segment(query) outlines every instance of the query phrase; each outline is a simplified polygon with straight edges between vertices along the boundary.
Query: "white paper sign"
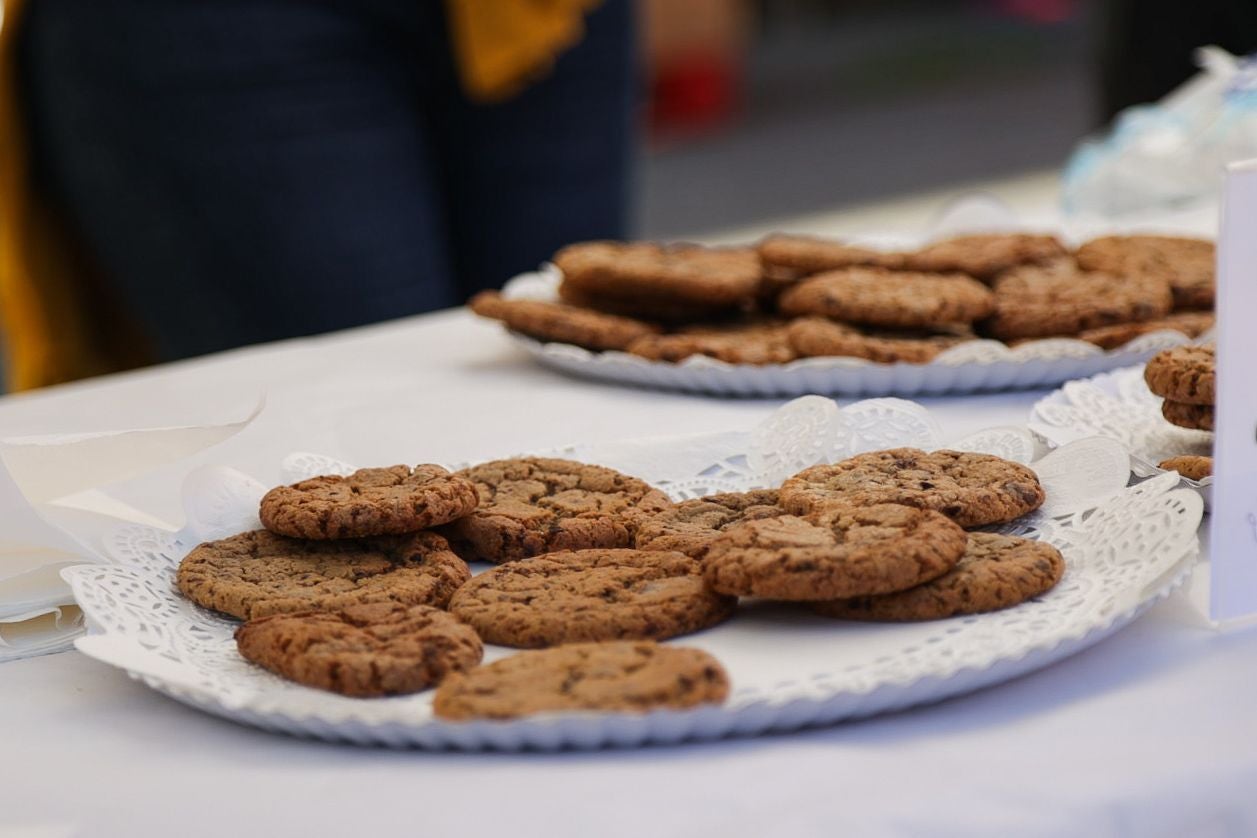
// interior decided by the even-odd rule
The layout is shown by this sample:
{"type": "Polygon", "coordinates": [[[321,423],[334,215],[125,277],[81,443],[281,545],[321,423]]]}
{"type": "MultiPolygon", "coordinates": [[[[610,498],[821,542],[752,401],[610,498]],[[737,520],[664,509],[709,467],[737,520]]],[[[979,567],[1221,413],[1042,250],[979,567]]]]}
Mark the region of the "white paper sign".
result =
{"type": "Polygon", "coordinates": [[[1257,159],[1228,166],[1218,251],[1217,328],[1217,385],[1215,411],[1214,480],[1212,500],[1210,613],[1219,622],[1257,613],[1257,159]]]}

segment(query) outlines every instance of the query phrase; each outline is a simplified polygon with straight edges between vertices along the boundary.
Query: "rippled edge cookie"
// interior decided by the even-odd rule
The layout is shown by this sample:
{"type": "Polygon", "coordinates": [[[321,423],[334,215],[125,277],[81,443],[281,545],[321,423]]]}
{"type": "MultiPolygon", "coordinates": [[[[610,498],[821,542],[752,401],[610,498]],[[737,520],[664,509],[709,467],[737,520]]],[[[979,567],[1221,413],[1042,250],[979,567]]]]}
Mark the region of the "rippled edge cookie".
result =
{"type": "Polygon", "coordinates": [[[234,632],[237,648],[244,658],[296,683],[349,696],[365,698],[415,693],[436,685],[451,673],[471,669],[481,661],[484,646],[474,631],[443,610],[421,605],[406,606],[394,603],[372,603],[337,610],[274,615],[247,621],[234,632]]]}
{"type": "Polygon", "coordinates": [[[662,646],[649,641],[566,644],[543,650],[525,651],[446,679],[436,691],[433,705],[436,717],[449,720],[492,719],[507,720],[548,712],[596,711],[641,713],[656,709],[686,709],[706,704],[722,704],[729,694],[729,677],[719,662],[707,652],[691,648],[662,646]]]}
{"type": "Polygon", "coordinates": [[[470,482],[437,465],[425,464],[412,467],[401,465],[384,468],[363,468],[347,476],[331,475],[320,476],[269,490],[261,500],[259,514],[262,523],[268,530],[291,537],[321,540],[407,534],[452,521],[471,512],[478,503],[476,489],[470,482]]]}
{"type": "Polygon", "coordinates": [[[624,349],[635,339],[661,331],[659,326],[631,318],[561,303],[536,300],[505,299],[496,291],[482,291],[468,302],[469,309],[480,316],[501,321],[512,330],[539,340],[571,344],[598,351],[624,349]]]}
{"type": "Polygon", "coordinates": [[[937,578],[903,591],[875,596],[866,596],[815,603],[812,609],[825,616],[856,620],[907,622],[943,619],[954,616],[982,613],[1010,608],[1049,591],[1058,583],[1064,573],[1065,563],[1059,551],[1049,543],[1010,536],[979,532],[970,534],[964,554],[954,568],[937,578]]]}

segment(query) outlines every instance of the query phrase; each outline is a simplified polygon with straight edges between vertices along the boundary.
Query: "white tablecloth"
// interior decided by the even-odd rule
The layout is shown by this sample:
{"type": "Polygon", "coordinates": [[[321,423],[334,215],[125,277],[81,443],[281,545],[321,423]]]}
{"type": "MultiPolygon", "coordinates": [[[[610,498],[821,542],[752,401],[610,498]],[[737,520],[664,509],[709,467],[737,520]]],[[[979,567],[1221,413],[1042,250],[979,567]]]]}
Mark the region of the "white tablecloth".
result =
{"type": "MultiPolygon", "coordinates": [[[[430,836],[466,832],[517,836],[718,834],[727,835],[947,834],[962,835],[1247,835],[1257,829],[1257,631],[1214,632],[1180,594],[1108,641],[1037,674],[943,704],[825,730],[706,745],[586,754],[524,755],[399,753],[300,741],[239,727],[184,707],[75,652],[5,664],[0,675],[0,834],[130,836],[363,832],[397,828],[430,836]]],[[[81,426],[86,415],[99,427],[245,405],[262,389],[269,400],[263,415],[240,435],[196,458],[273,476],[279,455],[294,449],[321,451],[361,463],[475,458],[584,440],[747,426],[771,412],[777,402],[721,400],[620,388],[565,378],[532,365],[494,326],[446,312],[336,336],[250,350],[0,402],[0,423],[10,434],[81,426]],[[360,406],[350,414],[340,408],[348,397],[360,406]]],[[[949,435],[1024,420],[1036,392],[928,400],[949,435]]],[[[177,522],[180,466],[122,487],[118,493],[140,508],[177,522]]]]}
{"type": "MultiPolygon", "coordinates": [[[[1107,641],[1034,675],[937,705],[822,730],[700,745],[556,755],[393,752],[296,740],[241,727],[186,708],[75,652],[0,665],[0,836],[91,836],[391,834],[528,836],[1029,835],[1245,836],[1257,831],[1257,630],[1215,631],[1203,619],[1187,593],[1179,593],[1107,641]]],[[[363,464],[475,459],[584,441],[751,426],[778,405],[777,401],[725,400],[636,390],[566,378],[535,366],[494,326],[447,312],[333,336],[257,348],[0,401],[2,435],[209,421],[243,415],[261,392],[268,400],[261,418],[235,438],[179,465],[115,488],[118,497],[159,518],[178,523],[180,477],[200,462],[232,465],[272,481],[283,453],[304,448],[363,464]]],[[[1038,392],[926,400],[950,438],[993,425],[1023,423],[1038,392]]]]}

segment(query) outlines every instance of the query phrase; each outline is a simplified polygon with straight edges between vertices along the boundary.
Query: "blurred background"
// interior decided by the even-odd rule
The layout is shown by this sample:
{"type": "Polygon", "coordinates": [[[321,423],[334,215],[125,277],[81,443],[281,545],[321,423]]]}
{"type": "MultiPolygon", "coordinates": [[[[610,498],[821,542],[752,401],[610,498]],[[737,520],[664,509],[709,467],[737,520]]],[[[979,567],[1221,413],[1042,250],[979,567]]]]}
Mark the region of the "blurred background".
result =
{"type": "Polygon", "coordinates": [[[647,75],[649,140],[639,173],[636,221],[644,237],[685,236],[958,185],[1060,167],[1078,141],[1106,121],[1100,80],[1101,4],[1056,0],[810,0],[645,0],[642,5],[643,45],[647,75]]]}
{"type": "Polygon", "coordinates": [[[974,189],[1030,196],[1041,217],[1059,218],[1062,171],[1077,206],[1110,215],[1215,195],[1223,161],[1257,154],[1257,68],[1219,52],[1213,79],[1179,110],[1147,108],[1198,72],[1194,48],[1213,43],[1240,57],[1257,50],[1257,1],[1224,0],[477,0],[0,0],[0,350],[9,389],[23,389],[270,340],[311,335],[454,306],[539,264],[568,242],[603,238],[720,241],[754,238],[774,229],[842,235],[889,226],[921,230],[926,210],[974,189]]]}

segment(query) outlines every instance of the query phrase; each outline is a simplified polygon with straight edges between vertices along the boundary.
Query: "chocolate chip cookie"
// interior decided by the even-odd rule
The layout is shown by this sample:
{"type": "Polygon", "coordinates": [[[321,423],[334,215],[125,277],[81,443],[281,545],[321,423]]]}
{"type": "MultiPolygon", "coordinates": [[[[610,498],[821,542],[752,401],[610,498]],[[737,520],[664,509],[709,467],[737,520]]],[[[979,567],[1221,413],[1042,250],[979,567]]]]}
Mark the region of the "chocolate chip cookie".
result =
{"type": "Polygon", "coordinates": [[[699,562],[681,553],[624,549],[596,549],[552,553],[506,564],[476,576],[457,591],[450,604],[450,611],[473,627],[486,642],[513,647],[538,648],[573,642],[617,640],[660,639],[686,634],[717,624],[731,614],[737,600],[711,591],[703,583],[699,562]]]}
{"type": "Polygon", "coordinates": [[[1156,277],[1132,278],[1079,270],[1071,260],[1063,259],[1052,263],[1016,268],[1002,275],[995,283],[994,312],[978,326],[981,333],[1003,340],[1058,336],[1073,336],[1084,330],[1119,324],[1152,320],[1169,314],[1173,304],[1168,282],[1156,277]]]}
{"type": "Polygon", "coordinates": [[[986,533],[970,533],[967,548],[955,567],[939,577],[907,590],[875,596],[866,596],[815,603],[812,609],[823,615],[845,619],[879,621],[916,621],[942,619],[958,615],[982,613],[1012,607],[1044,593],[1054,587],[1063,575],[1065,562],[1058,550],[1050,544],[1017,537],[986,533]]]}
{"type": "Polygon", "coordinates": [[[1187,345],[1170,348],[1159,353],[1149,360],[1144,371],[1145,382],[1153,393],[1168,400],[1189,405],[1213,405],[1216,393],[1215,375],[1216,359],[1216,344],[1210,343],[1201,345],[1187,345]]]}
{"type": "Polygon", "coordinates": [[[1177,426],[1189,429],[1211,431],[1215,430],[1215,411],[1213,405],[1202,405],[1178,402],[1167,399],[1162,403],[1162,415],[1168,421],[1177,426]]]}
{"type": "Polygon", "coordinates": [[[660,331],[658,326],[629,318],[590,310],[560,303],[521,299],[509,300],[494,291],[483,291],[472,298],[468,304],[472,311],[481,316],[501,321],[512,330],[540,340],[571,344],[598,351],[623,349],[635,339],[660,331]]]}
{"type": "Polygon", "coordinates": [[[554,551],[601,547],[630,547],[635,519],[661,511],[673,505],[666,495],[638,479],[604,467],[555,458],[517,458],[480,464],[456,473],[473,484],[479,495],[479,508],[442,530],[454,543],[455,550],[465,557],[495,562],[503,562],[554,551]]]}
{"type": "Polygon", "coordinates": [[[974,335],[931,335],[920,333],[909,333],[891,336],[888,332],[881,335],[869,334],[853,326],[836,322],[825,318],[810,317],[796,319],[788,326],[788,335],[791,345],[799,355],[804,357],[839,356],[862,358],[879,363],[927,363],[948,349],[967,341],[975,339],[974,335]]]}
{"type": "Polygon", "coordinates": [[[972,278],[956,274],[930,274],[890,271],[874,268],[850,268],[818,274],[801,281],[783,292],[778,301],[780,312],[790,316],[818,315],[843,321],[899,329],[924,329],[951,324],[971,323],[989,314],[993,306],[993,295],[989,289],[972,278]]]}
{"type": "Polygon", "coordinates": [[[446,541],[435,533],[423,532],[409,536],[361,540],[309,541],[286,538],[262,529],[198,545],[182,560],[175,580],[180,591],[195,604],[242,619],[312,610],[335,610],[362,603],[388,602],[445,607],[455,590],[472,577],[466,563],[451,551],[446,541]]]}
{"type": "Polygon", "coordinates": [[[996,233],[959,236],[933,243],[914,253],[905,254],[905,267],[912,270],[939,272],[958,272],[990,282],[1002,272],[1021,265],[1043,263],[1066,255],[1066,249],[1055,236],[1020,233],[996,233]]]}
{"type": "Polygon", "coordinates": [[[1215,248],[1212,242],[1191,238],[1145,235],[1129,236],[1107,236],[1087,242],[1078,249],[1076,256],[1078,263],[1087,270],[1101,271],[1129,278],[1155,277],[1171,284],[1175,309],[1210,309],[1214,306],[1215,286],[1215,248]]]}
{"type": "Polygon", "coordinates": [[[765,269],[775,268],[785,270],[796,276],[802,276],[835,269],[860,266],[896,269],[903,267],[905,257],[902,253],[872,249],[812,236],[774,234],[762,240],[756,248],[765,269]]]}
{"type": "Polygon", "coordinates": [[[336,611],[275,615],[251,620],[237,629],[235,637],[241,656],[279,675],[305,685],[354,697],[375,697],[419,692],[441,682],[446,676],[475,667],[482,659],[483,645],[473,630],[442,610],[421,605],[404,606],[393,602],[350,606],[336,611]]]}
{"type": "Polygon", "coordinates": [[[525,651],[444,680],[434,696],[434,711],[438,717],[451,720],[486,719],[512,719],[544,712],[579,711],[644,712],[658,708],[679,709],[724,702],[729,692],[729,679],[719,661],[699,649],[662,646],[648,641],[571,644],[543,650],[525,651]]]}
{"type": "Polygon", "coordinates": [[[676,363],[693,356],[710,357],[727,363],[759,365],[788,363],[798,357],[789,340],[786,326],[779,324],[734,324],[726,326],[689,327],[673,334],[644,336],[634,341],[628,346],[627,352],[652,360],[676,363]]]}
{"type": "Polygon", "coordinates": [[[991,455],[943,450],[928,453],[911,447],[864,453],[835,464],[810,467],[785,481],[780,491],[780,503],[789,513],[805,514],[832,502],[864,505],[894,503],[938,511],[967,528],[1009,521],[1039,507],[1046,496],[1035,473],[1025,466],[991,455]]]}
{"type": "Polygon", "coordinates": [[[399,464],[388,468],[361,469],[348,476],[322,476],[270,490],[262,498],[259,515],[264,527],[278,534],[316,540],[350,538],[411,533],[460,518],[473,510],[478,502],[475,485],[437,465],[420,465],[413,468],[399,464]]]}
{"type": "Polygon", "coordinates": [[[755,490],[747,492],[715,494],[682,502],[669,509],[643,520],[637,528],[635,543],[636,549],[675,551],[700,559],[710,541],[731,525],[744,521],[782,515],[783,511],[777,504],[778,490],[755,490]]]}
{"type": "Polygon", "coordinates": [[[1159,463],[1160,468],[1179,472],[1184,477],[1198,481],[1212,475],[1213,467],[1213,458],[1206,456],[1181,455],[1164,460],[1159,463]]]}
{"type": "Polygon", "coordinates": [[[712,309],[735,307],[751,302],[758,292],[762,270],[757,254],[750,248],[709,248],[687,245],[666,247],[650,243],[624,243],[604,241],[575,244],[564,248],[554,255],[553,261],[563,274],[565,285],[605,299],[669,301],[712,309]]]}
{"type": "Polygon", "coordinates": [[[960,526],[937,512],[895,504],[860,506],[836,504],[815,510],[805,518],[789,515],[743,522],[730,527],[710,542],[703,560],[704,576],[712,590],[731,595],[754,596],[793,601],[821,600],[900,590],[939,576],[953,567],[965,550],[967,535],[960,526]]]}
{"type": "Polygon", "coordinates": [[[1163,318],[1135,323],[1128,323],[1085,330],[1078,334],[1079,339],[1092,343],[1107,350],[1117,348],[1140,336],[1158,331],[1168,330],[1180,332],[1190,338],[1196,338],[1215,326],[1215,315],[1211,312],[1190,311],[1172,312],[1163,318]]]}

